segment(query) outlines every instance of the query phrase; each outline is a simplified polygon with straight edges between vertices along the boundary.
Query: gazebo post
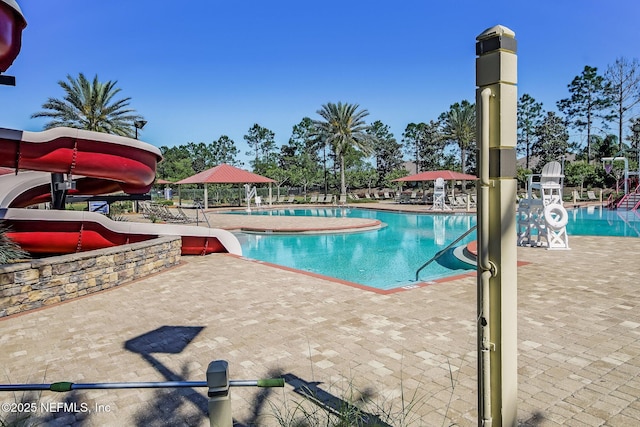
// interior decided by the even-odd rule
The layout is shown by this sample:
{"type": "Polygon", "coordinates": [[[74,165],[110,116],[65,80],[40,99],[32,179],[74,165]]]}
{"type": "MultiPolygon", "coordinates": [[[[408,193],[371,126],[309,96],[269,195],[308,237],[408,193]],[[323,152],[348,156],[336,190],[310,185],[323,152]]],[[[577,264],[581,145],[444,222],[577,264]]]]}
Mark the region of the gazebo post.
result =
{"type": "Polygon", "coordinates": [[[208,187],[207,183],[204,183],[204,209],[208,209],[208,187]]]}

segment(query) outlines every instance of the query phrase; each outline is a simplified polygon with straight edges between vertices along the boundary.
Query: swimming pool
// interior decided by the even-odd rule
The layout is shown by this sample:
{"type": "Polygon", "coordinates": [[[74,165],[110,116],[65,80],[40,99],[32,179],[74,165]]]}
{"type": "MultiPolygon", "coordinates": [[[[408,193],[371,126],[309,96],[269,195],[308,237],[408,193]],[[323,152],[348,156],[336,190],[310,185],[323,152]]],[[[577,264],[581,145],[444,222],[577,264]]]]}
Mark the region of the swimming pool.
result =
{"type": "MultiPolygon", "coordinates": [[[[411,214],[365,209],[313,208],[309,209],[286,209],[262,211],[251,213],[267,215],[343,216],[381,220],[386,226],[377,230],[353,233],[308,235],[271,235],[238,233],[245,257],[332,277],[349,282],[384,290],[415,285],[415,272],[424,263],[474,225],[476,221],[475,215],[457,215],[411,214]]],[[[428,281],[472,271],[473,267],[463,263],[452,257],[443,257],[439,263],[433,263],[420,274],[420,281],[428,281]]],[[[471,233],[463,242],[468,242],[475,239],[475,233],[471,233]]]]}
{"type": "MultiPolygon", "coordinates": [[[[254,211],[251,215],[289,216],[342,216],[380,220],[387,226],[378,230],[354,233],[310,235],[271,235],[238,233],[244,256],[250,258],[331,277],[369,287],[384,290],[415,286],[415,272],[419,267],[477,223],[475,214],[446,214],[404,213],[366,209],[309,208],[254,211]]],[[[612,211],[598,207],[568,209],[569,221],[567,228],[569,235],[587,235],[640,237],[640,216],[637,212],[612,211]]],[[[439,260],[429,265],[420,275],[420,282],[432,281],[476,270],[472,266],[462,263],[448,253],[439,260]]],[[[473,232],[457,245],[462,245],[475,239],[477,234],[473,232]]],[[[233,212],[241,215],[245,212],[233,212]]]]}
{"type": "Polygon", "coordinates": [[[567,229],[569,236],[574,235],[613,236],[634,237],[640,237],[640,214],[636,211],[612,210],[595,206],[581,208],[568,210],[569,218],[567,229]]]}

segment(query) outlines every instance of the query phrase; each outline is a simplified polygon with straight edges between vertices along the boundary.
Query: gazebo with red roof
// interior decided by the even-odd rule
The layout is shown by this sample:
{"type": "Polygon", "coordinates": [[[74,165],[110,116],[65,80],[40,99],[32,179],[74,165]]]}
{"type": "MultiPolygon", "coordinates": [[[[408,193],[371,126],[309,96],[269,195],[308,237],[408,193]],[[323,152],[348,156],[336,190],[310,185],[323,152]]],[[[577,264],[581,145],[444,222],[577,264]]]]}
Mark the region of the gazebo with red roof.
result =
{"type": "MultiPolygon", "coordinates": [[[[207,184],[213,183],[238,184],[265,183],[269,183],[269,196],[271,196],[271,183],[275,182],[274,180],[227,164],[221,164],[179,181],[175,184],[207,184]]],[[[204,192],[204,207],[208,209],[208,197],[207,186],[205,185],[204,192]]]]}
{"type": "MultiPolygon", "coordinates": [[[[392,181],[401,183],[406,182],[416,182],[435,181],[440,178],[446,181],[457,181],[478,180],[477,176],[449,170],[431,170],[395,179],[392,181]]],[[[452,197],[454,191],[452,186],[452,197]]]]}

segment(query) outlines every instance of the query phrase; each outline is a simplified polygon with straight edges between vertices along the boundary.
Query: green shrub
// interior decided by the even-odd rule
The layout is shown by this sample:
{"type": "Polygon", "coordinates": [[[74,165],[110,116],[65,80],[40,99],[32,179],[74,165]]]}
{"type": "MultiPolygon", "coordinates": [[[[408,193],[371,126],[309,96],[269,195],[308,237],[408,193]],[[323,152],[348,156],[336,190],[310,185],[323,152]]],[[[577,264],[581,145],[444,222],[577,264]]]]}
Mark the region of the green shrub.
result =
{"type": "Polygon", "coordinates": [[[29,256],[27,252],[22,249],[19,245],[9,238],[6,234],[9,230],[4,223],[5,222],[0,221],[0,264],[5,264],[15,262],[18,260],[28,258],[29,256]]]}

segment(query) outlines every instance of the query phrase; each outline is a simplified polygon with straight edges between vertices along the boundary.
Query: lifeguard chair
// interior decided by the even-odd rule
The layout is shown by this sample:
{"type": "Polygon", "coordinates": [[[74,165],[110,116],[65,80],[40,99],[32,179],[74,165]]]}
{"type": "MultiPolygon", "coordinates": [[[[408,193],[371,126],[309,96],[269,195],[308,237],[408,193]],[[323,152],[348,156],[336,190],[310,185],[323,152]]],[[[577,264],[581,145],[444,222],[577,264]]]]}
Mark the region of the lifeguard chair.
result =
{"type": "Polygon", "coordinates": [[[543,200],[543,204],[546,205],[553,203],[562,204],[562,196],[564,176],[562,172],[562,167],[560,163],[556,161],[545,164],[540,174],[529,175],[528,195],[531,199],[535,191],[539,191],[539,197],[543,200]]]}
{"type": "Polygon", "coordinates": [[[446,203],[446,189],[445,180],[440,177],[435,180],[434,189],[432,210],[438,210],[442,211],[451,209],[446,203]]]}
{"type": "Polygon", "coordinates": [[[541,174],[529,175],[527,193],[527,198],[520,201],[518,207],[518,246],[545,246],[549,249],[569,249],[566,227],[568,220],[568,214],[563,205],[562,197],[563,191],[563,176],[561,163],[554,161],[544,165],[541,174]]]}

